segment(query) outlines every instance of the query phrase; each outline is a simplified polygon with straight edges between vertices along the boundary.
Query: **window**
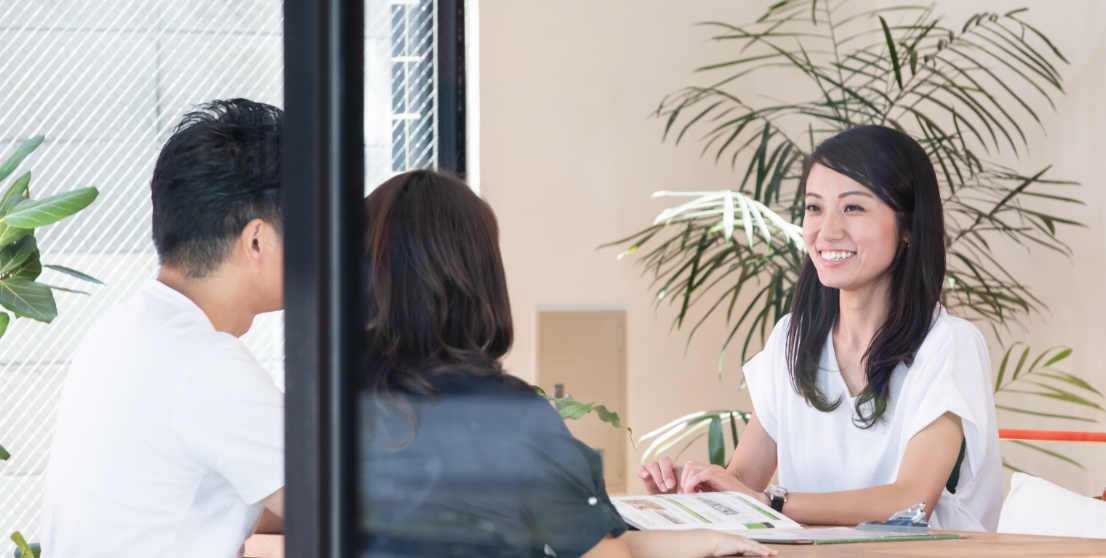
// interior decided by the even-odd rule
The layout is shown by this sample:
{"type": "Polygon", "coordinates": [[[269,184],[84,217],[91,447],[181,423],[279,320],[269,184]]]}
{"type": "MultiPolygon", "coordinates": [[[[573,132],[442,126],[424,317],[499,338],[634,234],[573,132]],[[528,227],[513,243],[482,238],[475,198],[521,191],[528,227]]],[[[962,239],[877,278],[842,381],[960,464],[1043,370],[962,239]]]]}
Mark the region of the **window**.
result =
{"type": "MultiPolygon", "coordinates": [[[[24,319],[13,322],[0,342],[0,441],[13,455],[0,465],[0,491],[6,504],[0,511],[0,534],[20,530],[31,540],[37,540],[42,475],[46,467],[52,427],[66,370],[77,345],[94,320],[156,274],[157,259],[150,237],[149,179],[158,151],[184,113],[196,104],[216,98],[242,97],[284,106],[283,6],[279,0],[124,0],[106,3],[60,0],[51,2],[16,2],[0,7],[0,80],[6,92],[0,110],[0,156],[5,158],[25,139],[43,133],[47,141],[19,167],[33,172],[31,187],[36,197],[96,185],[101,196],[88,210],[37,233],[44,261],[83,270],[107,283],[95,287],[47,270],[41,279],[51,284],[88,290],[91,296],[56,292],[60,316],[48,325],[24,319]]],[[[366,0],[365,61],[366,184],[370,187],[403,170],[433,166],[438,159],[435,21],[437,6],[433,0],[366,0]]],[[[283,388],[283,315],[260,316],[243,340],[283,388]]]]}

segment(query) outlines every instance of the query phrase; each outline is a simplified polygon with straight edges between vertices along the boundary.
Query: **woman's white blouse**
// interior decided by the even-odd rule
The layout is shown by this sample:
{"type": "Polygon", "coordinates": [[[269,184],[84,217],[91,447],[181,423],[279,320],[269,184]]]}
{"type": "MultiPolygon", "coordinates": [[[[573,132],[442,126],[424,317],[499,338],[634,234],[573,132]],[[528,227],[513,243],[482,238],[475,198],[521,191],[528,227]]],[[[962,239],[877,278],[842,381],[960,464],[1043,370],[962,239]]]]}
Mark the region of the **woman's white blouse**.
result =
{"type": "Polygon", "coordinates": [[[1003,480],[987,346],[979,330],[968,321],[948,315],[942,307],[910,366],[901,363],[892,373],[889,407],[881,421],[867,430],[854,425],[855,398],[851,397],[839,369],[830,334],[823,350],[816,384],[830,402],[841,396],[841,405],[832,412],[817,411],[793,388],[786,361],[786,348],[790,314],[779,321],[761,352],[745,365],[744,370],[755,411],[761,424],[777,445],[778,483],[792,492],[836,492],[894,483],[910,438],[948,411],[962,418],[966,450],[955,495],[944,489],[931,515],[930,524],[936,528],[963,530],[996,531],[1002,502],[1003,480]]]}

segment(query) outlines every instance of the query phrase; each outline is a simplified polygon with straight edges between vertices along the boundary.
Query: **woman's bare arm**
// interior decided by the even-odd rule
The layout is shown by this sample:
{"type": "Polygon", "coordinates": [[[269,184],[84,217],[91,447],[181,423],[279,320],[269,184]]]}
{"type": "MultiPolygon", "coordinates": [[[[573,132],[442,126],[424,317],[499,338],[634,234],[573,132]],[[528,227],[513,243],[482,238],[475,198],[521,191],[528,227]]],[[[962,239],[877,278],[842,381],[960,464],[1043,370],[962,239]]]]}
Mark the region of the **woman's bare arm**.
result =
{"type": "MultiPolygon", "coordinates": [[[[890,484],[856,490],[826,493],[791,493],[784,507],[784,514],[800,523],[818,525],[855,525],[865,521],[884,520],[894,513],[922,501],[926,502],[927,518],[935,506],[956,461],[963,438],[963,427],[959,417],[951,413],[945,413],[913,437],[908,443],[896,480],[890,484]]],[[[680,489],[686,492],[734,490],[751,495],[767,504],[768,498],[762,492],[764,479],[755,475],[760,472],[756,466],[751,467],[753,475],[745,474],[741,464],[730,468],[745,476],[739,477],[719,467],[688,462],[682,467],[680,489]]]]}
{"type": "Polygon", "coordinates": [[[754,411],[730,462],[727,471],[749,488],[761,493],[768,485],[777,468],[777,444],[764,429],[754,411]]]}

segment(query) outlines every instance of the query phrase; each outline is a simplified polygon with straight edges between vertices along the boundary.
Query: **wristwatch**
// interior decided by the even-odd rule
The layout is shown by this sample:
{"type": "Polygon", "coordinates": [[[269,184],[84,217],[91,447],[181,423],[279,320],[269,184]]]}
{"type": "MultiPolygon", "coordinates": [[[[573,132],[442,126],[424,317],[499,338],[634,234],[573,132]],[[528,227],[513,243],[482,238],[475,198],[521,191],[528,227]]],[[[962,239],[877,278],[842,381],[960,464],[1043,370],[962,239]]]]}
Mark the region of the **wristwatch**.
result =
{"type": "Polygon", "coordinates": [[[787,489],[777,485],[771,485],[763,492],[769,497],[771,507],[776,511],[782,513],[784,504],[788,498],[789,492],[787,489]]]}

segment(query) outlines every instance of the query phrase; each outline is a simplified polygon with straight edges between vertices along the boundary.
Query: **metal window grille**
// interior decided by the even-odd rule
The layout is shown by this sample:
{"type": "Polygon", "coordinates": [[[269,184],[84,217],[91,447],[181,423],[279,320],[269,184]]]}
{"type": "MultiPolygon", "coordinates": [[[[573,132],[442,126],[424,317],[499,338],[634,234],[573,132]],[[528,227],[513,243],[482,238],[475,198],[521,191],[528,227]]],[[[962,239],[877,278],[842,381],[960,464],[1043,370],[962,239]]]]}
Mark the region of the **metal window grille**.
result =
{"type": "MultiPolygon", "coordinates": [[[[111,0],[103,2],[52,0],[40,2],[4,2],[0,7],[0,157],[5,157],[26,138],[45,133],[46,141],[20,168],[34,172],[31,186],[37,198],[83,186],[98,186],[102,195],[87,211],[38,232],[44,260],[85,271],[108,283],[91,289],[91,296],[58,293],[59,317],[48,325],[24,319],[14,320],[0,344],[0,441],[13,455],[0,465],[0,535],[20,530],[31,540],[37,539],[43,475],[62,384],[75,347],[98,316],[124,299],[156,273],[157,259],[150,237],[149,177],[158,151],[184,113],[196,104],[217,98],[243,97],[283,106],[282,6],[280,0],[111,0]]],[[[366,184],[374,185],[399,171],[430,166],[435,162],[434,7],[433,0],[366,0],[366,184]]],[[[243,340],[283,386],[283,315],[260,316],[243,340]]],[[[42,280],[61,286],[87,289],[87,285],[47,270],[42,280]]]]}
{"type": "Polygon", "coordinates": [[[369,190],[392,175],[412,169],[433,167],[437,159],[435,112],[436,108],[435,57],[435,37],[436,3],[432,0],[366,0],[366,104],[365,108],[366,130],[366,186],[369,190]],[[386,121],[388,128],[381,126],[386,121]]]}

